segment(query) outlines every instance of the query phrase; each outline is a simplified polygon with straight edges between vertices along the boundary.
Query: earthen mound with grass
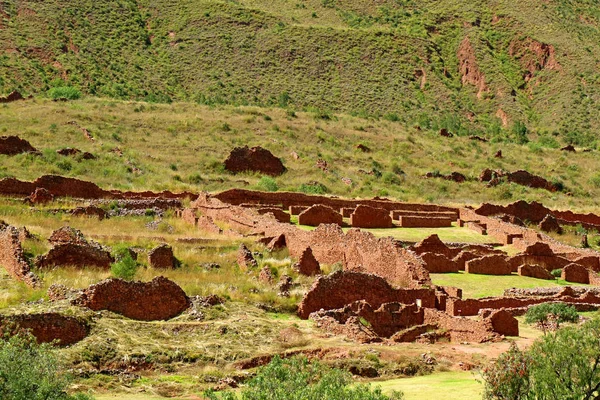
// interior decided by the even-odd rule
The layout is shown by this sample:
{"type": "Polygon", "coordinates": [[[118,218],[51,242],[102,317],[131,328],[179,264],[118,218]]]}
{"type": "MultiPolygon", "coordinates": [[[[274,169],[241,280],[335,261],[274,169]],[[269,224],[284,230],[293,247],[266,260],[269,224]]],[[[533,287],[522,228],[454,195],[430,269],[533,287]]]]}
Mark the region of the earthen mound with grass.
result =
{"type": "Polygon", "coordinates": [[[0,136],[0,154],[5,155],[11,156],[23,153],[38,153],[38,150],[33,147],[29,142],[16,136],[0,136]]]}
{"type": "Polygon", "coordinates": [[[245,146],[233,149],[224,163],[225,169],[233,173],[252,172],[256,172],[272,176],[278,176],[284,173],[286,169],[280,159],[276,157],[269,151],[259,146],[250,148],[245,146]]]}

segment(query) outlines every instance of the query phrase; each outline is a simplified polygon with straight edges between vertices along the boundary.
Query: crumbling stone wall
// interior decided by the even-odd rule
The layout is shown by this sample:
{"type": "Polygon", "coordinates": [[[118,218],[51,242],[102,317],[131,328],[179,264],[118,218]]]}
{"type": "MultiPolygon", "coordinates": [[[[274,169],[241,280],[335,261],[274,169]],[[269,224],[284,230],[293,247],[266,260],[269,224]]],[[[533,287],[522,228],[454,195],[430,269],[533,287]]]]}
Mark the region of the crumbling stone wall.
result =
{"type": "Polygon", "coordinates": [[[300,225],[313,226],[318,226],[321,224],[330,224],[343,225],[343,219],[342,215],[330,207],[323,205],[314,205],[299,214],[298,218],[298,222],[300,225]]]}
{"type": "Polygon", "coordinates": [[[510,275],[512,271],[512,268],[505,257],[501,255],[490,255],[470,260],[465,263],[465,272],[473,274],[500,275],[510,275]]]}
{"type": "Polygon", "coordinates": [[[458,264],[452,260],[448,259],[445,255],[432,253],[423,253],[419,255],[423,260],[425,264],[425,268],[431,273],[457,273],[459,270],[458,264]]]}
{"type": "Polygon", "coordinates": [[[174,282],[164,277],[155,277],[151,282],[132,282],[111,278],[89,287],[82,292],[79,297],[73,300],[74,305],[90,308],[95,311],[108,310],[125,316],[129,318],[143,321],[168,320],[180,314],[189,307],[190,302],[184,291],[174,282]]]}
{"type": "Polygon", "coordinates": [[[74,228],[64,227],[52,233],[49,241],[54,245],[47,254],[40,256],[35,259],[35,263],[38,268],[43,269],[57,266],[60,267],[75,267],[79,268],[88,267],[94,267],[104,269],[109,269],[114,260],[109,250],[92,240],[86,240],[82,233],[74,228]]]}
{"type": "Polygon", "coordinates": [[[406,215],[404,216],[400,216],[398,220],[400,227],[419,228],[432,228],[451,227],[453,220],[448,218],[440,217],[410,216],[406,215]]]}
{"type": "Polygon", "coordinates": [[[358,205],[350,217],[350,226],[357,228],[390,228],[394,227],[389,211],[381,208],[376,208],[364,205],[358,205]]]}
{"type": "Polygon", "coordinates": [[[565,266],[562,270],[560,278],[568,282],[586,284],[590,284],[590,271],[583,266],[576,264],[572,263],[565,266]]]}
{"type": "Polygon", "coordinates": [[[246,146],[234,148],[231,152],[229,156],[224,163],[225,169],[234,173],[239,173],[248,171],[259,172],[267,175],[278,176],[284,173],[286,169],[280,159],[276,157],[269,151],[259,146],[250,148],[246,146]]]}
{"type": "Polygon", "coordinates": [[[9,329],[14,334],[24,331],[29,331],[36,339],[38,343],[51,343],[55,341],[58,346],[67,346],[78,342],[88,336],[90,329],[89,325],[84,321],[78,318],[65,316],[57,313],[42,313],[40,314],[27,314],[4,316],[0,316],[0,330],[9,329]]]}
{"type": "Polygon", "coordinates": [[[518,267],[518,275],[521,276],[533,277],[533,278],[549,280],[554,280],[555,278],[547,269],[538,265],[522,265],[518,267]]]}
{"type": "Polygon", "coordinates": [[[36,287],[40,282],[38,278],[30,269],[30,265],[25,258],[21,244],[20,237],[20,233],[18,229],[12,226],[6,224],[0,220],[0,266],[4,267],[7,272],[15,279],[25,283],[29,286],[36,287]]]}
{"type": "Polygon", "coordinates": [[[311,313],[322,309],[326,310],[337,309],[359,300],[364,300],[374,308],[378,308],[385,303],[415,304],[419,298],[422,307],[435,307],[435,289],[397,289],[393,287],[384,279],[375,275],[349,271],[338,271],[332,274],[318,278],[303,298],[298,309],[298,314],[302,319],[307,319],[311,313]]]}
{"type": "Polygon", "coordinates": [[[16,136],[0,136],[0,154],[10,156],[23,153],[36,153],[39,151],[33,147],[29,142],[16,136]]]}

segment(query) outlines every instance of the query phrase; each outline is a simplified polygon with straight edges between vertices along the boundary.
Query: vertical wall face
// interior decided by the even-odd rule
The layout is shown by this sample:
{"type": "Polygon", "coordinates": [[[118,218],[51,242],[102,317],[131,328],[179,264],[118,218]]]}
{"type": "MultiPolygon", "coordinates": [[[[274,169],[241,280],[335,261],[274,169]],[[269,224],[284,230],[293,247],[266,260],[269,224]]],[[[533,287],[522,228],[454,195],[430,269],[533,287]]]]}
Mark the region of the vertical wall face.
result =
{"type": "Polygon", "coordinates": [[[0,225],[0,265],[14,278],[25,283],[30,286],[36,286],[39,282],[38,278],[30,271],[30,267],[24,256],[19,236],[19,232],[16,228],[9,225],[0,225]]]}

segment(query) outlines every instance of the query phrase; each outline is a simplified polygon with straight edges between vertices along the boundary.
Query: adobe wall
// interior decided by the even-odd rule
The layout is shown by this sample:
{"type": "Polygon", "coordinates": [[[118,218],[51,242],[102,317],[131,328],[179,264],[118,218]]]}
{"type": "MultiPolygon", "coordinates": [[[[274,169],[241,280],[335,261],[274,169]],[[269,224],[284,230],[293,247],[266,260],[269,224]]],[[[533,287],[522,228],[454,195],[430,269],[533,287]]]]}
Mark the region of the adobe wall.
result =
{"type": "Polygon", "coordinates": [[[506,257],[501,255],[490,255],[466,261],[465,272],[472,274],[499,275],[510,275],[512,271],[511,265],[507,261],[506,257]]]}
{"type": "Polygon", "coordinates": [[[309,207],[316,204],[322,204],[330,207],[336,210],[343,208],[355,208],[359,205],[365,205],[377,208],[382,208],[388,211],[399,210],[424,211],[444,211],[457,212],[456,208],[424,204],[405,203],[382,200],[358,200],[342,199],[334,197],[311,195],[301,193],[283,192],[264,192],[241,189],[232,189],[214,195],[213,197],[225,203],[233,205],[239,205],[245,203],[253,203],[269,205],[281,205],[285,210],[291,206],[302,206],[309,207]]]}
{"type": "Polygon", "coordinates": [[[394,226],[389,211],[381,208],[377,208],[364,205],[358,205],[350,217],[350,226],[357,228],[393,228],[394,226]]]}
{"type": "Polygon", "coordinates": [[[37,286],[40,282],[37,276],[30,270],[30,266],[24,256],[21,244],[19,230],[13,226],[7,225],[0,221],[0,266],[4,267],[7,272],[16,280],[21,281],[32,287],[37,286]]]}
{"type": "Polygon", "coordinates": [[[89,325],[85,322],[79,319],[62,315],[57,313],[44,313],[40,314],[28,314],[5,316],[0,316],[0,331],[6,328],[12,329],[11,333],[15,334],[22,331],[29,331],[36,339],[38,343],[51,343],[56,340],[57,345],[62,346],[67,346],[78,342],[88,336],[90,329],[89,325]]]}
{"type": "Polygon", "coordinates": [[[376,275],[347,271],[338,271],[327,276],[319,277],[313,284],[310,290],[306,293],[299,306],[297,315],[306,320],[311,313],[322,309],[327,310],[338,309],[359,300],[364,300],[376,309],[385,303],[415,304],[416,300],[420,298],[422,307],[435,308],[435,289],[398,289],[393,287],[384,279],[376,275]]]}
{"type": "Polygon", "coordinates": [[[410,216],[409,216],[404,216],[398,217],[399,225],[400,227],[415,228],[432,228],[451,227],[454,219],[452,219],[441,217],[410,216]]]}
{"type": "Polygon", "coordinates": [[[459,271],[459,267],[457,263],[452,260],[441,254],[429,253],[423,253],[419,255],[423,260],[425,264],[425,268],[431,273],[456,273],[459,271]]]}
{"type": "Polygon", "coordinates": [[[180,314],[189,307],[190,302],[184,291],[175,283],[164,277],[155,277],[151,282],[132,282],[111,278],[89,287],[80,293],[79,297],[71,302],[75,305],[89,308],[95,311],[108,310],[125,316],[129,318],[144,321],[167,320],[180,314]]]}
{"type": "Polygon", "coordinates": [[[486,321],[466,318],[460,318],[452,317],[444,312],[433,309],[425,309],[425,323],[428,324],[436,325],[441,329],[447,330],[450,336],[450,341],[461,343],[470,342],[481,343],[500,340],[501,338],[499,334],[493,331],[492,325],[486,321]]]}

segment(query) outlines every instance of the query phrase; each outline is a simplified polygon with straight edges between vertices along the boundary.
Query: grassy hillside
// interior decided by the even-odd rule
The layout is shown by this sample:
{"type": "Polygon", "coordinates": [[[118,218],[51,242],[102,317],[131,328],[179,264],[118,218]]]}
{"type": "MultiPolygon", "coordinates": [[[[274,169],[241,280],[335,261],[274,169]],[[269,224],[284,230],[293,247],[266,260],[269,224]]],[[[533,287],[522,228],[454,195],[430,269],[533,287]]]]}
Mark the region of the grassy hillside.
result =
{"type": "Polygon", "coordinates": [[[552,145],[570,142],[580,145],[596,146],[599,78],[598,70],[600,6],[592,0],[507,1],[390,0],[374,2],[354,0],[234,0],[133,1],[50,0],[45,2],[0,0],[0,94],[19,89],[26,93],[44,93],[52,86],[71,85],[93,95],[154,101],[189,100],[207,104],[279,106],[292,109],[350,113],[362,116],[378,116],[432,129],[446,127],[459,134],[478,133],[512,141],[523,141],[536,134],[552,145]]]}
{"type": "Polygon", "coordinates": [[[540,201],[553,208],[596,211],[600,194],[599,162],[596,151],[569,153],[546,147],[540,138],[525,145],[502,143],[484,143],[463,137],[443,138],[435,131],[406,128],[399,122],[354,117],[346,115],[303,112],[293,113],[277,108],[237,107],[225,106],[211,107],[189,103],[153,104],[89,98],[66,103],[40,99],[1,105],[0,135],[19,135],[41,151],[41,155],[0,156],[0,177],[10,176],[31,181],[43,174],[58,174],[90,180],[107,189],[195,191],[205,190],[214,191],[235,187],[334,194],[350,197],[386,196],[405,201],[470,204],[488,201],[506,203],[522,199],[540,201]],[[254,174],[232,175],[223,169],[223,163],[234,146],[263,146],[282,159],[288,170],[284,175],[273,179],[254,174]],[[484,168],[515,170],[524,169],[563,184],[566,190],[554,193],[539,189],[533,189],[506,182],[491,188],[476,179],[484,168]],[[426,173],[436,171],[445,175],[456,170],[470,179],[465,183],[423,178],[426,173]],[[97,160],[58,156],[56,149],[74,146],[97,156],[97,160]],[[327,161],[328,171],[321,170],[316,164],[319,159],[327,161]],[[95,137],[95,141],[87,140],[80,128],[85,128],[95,137]],[[355,148],[361,143],[372,151],[363,152],[355,148]],[[498,149],[503,151],[504,158],[493,158],[498,149]]]}

